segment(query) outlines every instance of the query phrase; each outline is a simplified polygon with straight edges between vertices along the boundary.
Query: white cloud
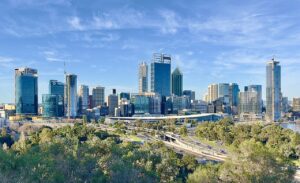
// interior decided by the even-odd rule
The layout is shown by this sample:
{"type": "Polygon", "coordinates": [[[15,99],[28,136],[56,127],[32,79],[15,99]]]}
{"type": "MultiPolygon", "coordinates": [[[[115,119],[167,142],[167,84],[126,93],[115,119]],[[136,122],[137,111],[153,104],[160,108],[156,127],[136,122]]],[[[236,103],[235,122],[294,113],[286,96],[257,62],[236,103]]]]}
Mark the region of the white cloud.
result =
{"type": "Polygon", "coordinates": [[[14,61],[15,59],[11,57],[4,57],[0,56],[0,63],[9,63],[14,61]]]}
{"type": "Polygon", "coordinates": [[[69,18],[68,22],[72,28],[74,28],[76,30],[84,30],[84,27],[81,23],[81,21],[79,17],[75,16],[70,18],[69,18]]]}
{"type": "Polygon", "coordinates": [[[106,19],[98,16],[95,16],[93,17],[92,28],[93,26],[97,29],[113,29],[118,28],[118,27],[117,23],[112,21],[113,20],[106,19]]]}
{"type": "Polygon", "coordinates": [[[167,34],[168,33],[173,34],[177,33],[179,26],[178,18],[175,12],[168,10],[164,10],[160,11],[160,14],[164,20],[164,22],[157,26],[160,26],[162,32],[167,34]]]}

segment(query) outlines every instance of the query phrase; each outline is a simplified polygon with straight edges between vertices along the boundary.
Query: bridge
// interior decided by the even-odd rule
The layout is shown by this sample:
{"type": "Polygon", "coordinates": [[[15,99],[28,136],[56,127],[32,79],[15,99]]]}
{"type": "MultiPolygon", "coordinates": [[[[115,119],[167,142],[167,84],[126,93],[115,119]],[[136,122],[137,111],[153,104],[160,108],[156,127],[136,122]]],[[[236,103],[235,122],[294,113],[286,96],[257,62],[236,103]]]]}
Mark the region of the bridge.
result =
{"type": "Polygon", "coordinates": [[[210,160],[218,161],[222,162],[226,160],[227,156],[223,155],[212,150],[209,150],[199,146],[192,144],[181,139],[179,135],[174,134],[166,132],[164,136],[163,141],[166,146],[182,151],[187,152],[185,153],[193,155],[199,158],[206,158],[210,160]]]}

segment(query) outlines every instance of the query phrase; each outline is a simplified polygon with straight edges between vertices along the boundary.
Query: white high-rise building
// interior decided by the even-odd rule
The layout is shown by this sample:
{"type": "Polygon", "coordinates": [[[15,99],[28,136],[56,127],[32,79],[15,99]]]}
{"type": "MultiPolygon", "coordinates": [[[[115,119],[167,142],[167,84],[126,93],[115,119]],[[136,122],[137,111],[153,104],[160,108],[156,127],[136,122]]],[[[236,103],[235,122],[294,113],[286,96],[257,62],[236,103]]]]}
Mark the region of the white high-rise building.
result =
{"type": "Polygon", "coordinates": [[[118,94],[117,96],[116,91],[117,90],[113,89],[113,93],[108,96],[107,105],[108,103],[109,111],[109,115],[114,116],[115,114],[115,109],[118,108],[118,94]]]}
{"type": "Polygon", "coordinates": [[[266,81],[267,85],[266,86],[266,117],[267,121],[275,122],[281,119],[281,67],[279,64],[279,62],[274,60],[274,58],[269,62],[267,63],[266,70],[266,81]]]}
{"type": "Polygon", "coordinates": [[[149,92],[148,91],[148,66],[146,62],[142,62],[139,66],[139,93],[149,92]]]}
{"type": "Polygon", "coordinates": [[[219,91],[219,87],[218,84],[212,84],[208,86],[208,98],[207,96],[208,101],[206,101],[210,103],[218,99],[219,95],[218,96],[219,91]]]}
{"type": "Polygon", "coordinates": [[[65,102],[65,113],[66,117],[71,118],[75,118],[77,115],[77,75],[71,74],[67,74],[66,76],[65,93],[65,98],[64,96],[65,102]]]}

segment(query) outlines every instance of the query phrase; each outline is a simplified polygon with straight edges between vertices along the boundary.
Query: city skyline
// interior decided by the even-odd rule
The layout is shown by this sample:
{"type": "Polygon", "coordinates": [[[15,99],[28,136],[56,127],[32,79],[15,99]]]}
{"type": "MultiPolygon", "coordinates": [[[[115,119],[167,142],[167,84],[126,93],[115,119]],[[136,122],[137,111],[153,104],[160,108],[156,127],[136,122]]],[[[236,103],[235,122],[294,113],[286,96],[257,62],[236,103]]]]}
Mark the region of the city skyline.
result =
{"type": "Polygon", "coordinates": [[[64,82],[64,61],[68,72],[78,75],[78,87],[82,84],[87,85],[92,88],[100,85],[106,88],[105,94],[109,94],[112,88],[116,88],[118,92],[129,92],[136,93],[138,89],[138,63],[144,60],[151,64],[152,53],[161,52],[172,55],[172,70],[178,66],[182,70],[184,77],[184,84],[183,89],[196,91],[198,100],[204,95],[210,83],[237,83],[241,87],[253,84],[263,85],[263,98],[265,101],[265,65],[275,54],[275,59],[281,62],[282,68],[282,92],[284,96],[288,96],[290,101],[293,97],[299,97],[299,82],[300,56],[297,52],[300,34],[298,28],[297,1],[287,4],[283,1],[277,1],[274,6],[264,1],[256,1],[242,4],[237,11],[234,1],[224,4],[220,2],[211,3],[207,2],[203,4],[195,1],[190,2],[195,6],[185,5],[182,0],[171,3],[164,1],[155,1],[151,3],[138,3],[134,1],[94,2],[86,3],[85,8],[81,8],[84,4],[62,0],[58,0],[38,2],[33,0],[28,1],[6,0],[0,4],[2,22],[0,34],[0,86],[1,92],[0,103],[14,103],[14,69],[24,66],[37,69],[39,77],[39,102],[41,102],[41,95],[47,93],[49,80],[53,79],[64,82]],[[122,21],[120,15],[125,15],[128,21],[122,21]],[[228,11],[232,8],[236,9],[234,13],[228,11]]]}

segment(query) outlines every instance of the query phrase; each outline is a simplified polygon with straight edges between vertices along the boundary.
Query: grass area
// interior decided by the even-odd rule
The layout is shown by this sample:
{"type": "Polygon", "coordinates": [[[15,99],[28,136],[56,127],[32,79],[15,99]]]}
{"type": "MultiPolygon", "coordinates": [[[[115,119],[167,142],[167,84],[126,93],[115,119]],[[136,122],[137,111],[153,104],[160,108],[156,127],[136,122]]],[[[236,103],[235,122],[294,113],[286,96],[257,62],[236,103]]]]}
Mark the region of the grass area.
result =
{"type": "Polygon", "coordinates": [[[141,142],[144,141],[140,138],[134,135],[127,135],[125,136],[133,141],[137,142],[141,142]]]}

